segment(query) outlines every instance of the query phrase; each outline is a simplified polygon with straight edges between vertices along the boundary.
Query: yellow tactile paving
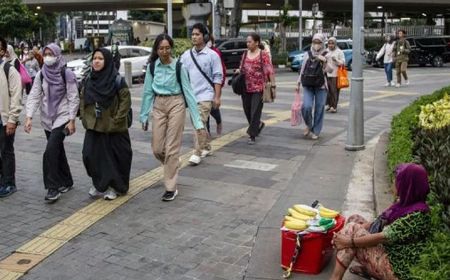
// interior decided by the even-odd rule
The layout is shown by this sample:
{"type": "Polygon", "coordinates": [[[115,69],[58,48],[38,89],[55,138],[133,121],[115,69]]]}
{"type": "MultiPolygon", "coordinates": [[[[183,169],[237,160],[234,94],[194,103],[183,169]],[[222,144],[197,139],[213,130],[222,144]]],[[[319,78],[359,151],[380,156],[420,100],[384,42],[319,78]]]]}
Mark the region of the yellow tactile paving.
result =
{"type": "Polygon", "coordinates": [[[37,237],[22,246],[18,249],[17,248],[16,252],[33,254],[40,255],[48,256],[50,255],[55,251],[64,245],[67,241],[60,240],[47,238],[45,237],[37,237]]]}
{"type": "Polygon", "coordinates": [[[0,280],[15,280],[20,278],[23,274],[24,273],[21,273],[13,272],[1,269],[0,270],[0,280]]]}
{"type": "MultiPolygon", "coordinates": [[[[163,167],[158,167],[130,181],[130,189],[127,195],[119,198],[113,201],[98,200],[79,210],[72,215],[41,234],[21,247],[13,254],[1,261],[0,265],[9,258],[14,257],[14,254],[21,253],[40,256],[38,263],[53,253],[73,238],[91,226],[144,190],[155,185],[163,178],[163,167]]],[[[246,136],[246,128],[242,128],[225,135],[212,141],[211,146],[213,151],[216,151],[228,144],[246,136]]],[[[269,126],[290,118],[291,111],[264,111],[272,117],[264,122],[269,126]]],[[[14,280],[20,278],[23,274],[4,268],[0,270],[0,280],[14,280]]],[[[366,98],[365,101],[375,100],[396,95],[394,92],[384,92],[380,91],[378,95],[366,98]]],[[[186,167],[191,154],[190,152],[180,156],[181,163],[180,168],[186,167]]],[[[347,107],[349,103],[341,103],[340,107],[347,107]]]]}

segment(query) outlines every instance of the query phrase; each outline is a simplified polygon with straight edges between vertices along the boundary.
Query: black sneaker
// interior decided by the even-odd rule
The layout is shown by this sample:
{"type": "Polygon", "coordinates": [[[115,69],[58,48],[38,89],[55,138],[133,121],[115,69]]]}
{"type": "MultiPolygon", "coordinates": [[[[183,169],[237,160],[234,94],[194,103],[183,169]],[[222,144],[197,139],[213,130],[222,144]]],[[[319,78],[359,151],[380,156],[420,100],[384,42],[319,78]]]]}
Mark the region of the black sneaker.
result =
{"type": "Polygon", "coordinates": [[[255,145],[256,143],[256,141],[255,137],[249,137],[248,142],[247,141],[248,145],[255,145]]]}
{"type": "Polygon", "coordinates": [[[58,188],[58,191],[61,193],[66,193],[72,189],[74,187],[72,186],[65,186],[58,188]]]}
{"type": "Polygon", "coordinates": [[[61,195],[61,193],[56,189],[49,189],[47,195],[45,196],[45,200],[49,201],[53,201],[53,202],[58,200],[61,195]]]}
{"type": "Polygon", "coordinates": [[[174,200],[178,193],[177,189],[176,191],[167,191],[163,194],[162,199],[162,201],[170,201],[174,200]]]}
{"type": "Polygon", "coordinates": [[[11,195],[15,192],[17,191],[17,190],[16,186],[12,185],[10,186],[4,186],[0,187],[0,198],[2,198],[7,197],[11,195]]]}

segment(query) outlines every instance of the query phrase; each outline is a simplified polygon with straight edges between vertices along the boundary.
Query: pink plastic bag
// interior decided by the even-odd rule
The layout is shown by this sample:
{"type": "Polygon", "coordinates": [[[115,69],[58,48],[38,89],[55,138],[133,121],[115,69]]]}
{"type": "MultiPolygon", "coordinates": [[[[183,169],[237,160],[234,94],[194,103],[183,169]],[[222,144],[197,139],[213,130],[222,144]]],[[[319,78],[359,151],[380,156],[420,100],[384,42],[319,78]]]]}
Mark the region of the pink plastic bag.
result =
{"type": "Polygon", "coordinates": [[[22,85],[31,84],[32,82],[32,80],[23,64],[20,64],[19,72],[21,77],[22,85]]]}
{"type": "Polygon", "coordinates": [[[295,97],[291,107],[291,126],[297,126],[301,124],[302,119],[300,109],[301,111],[302,103],[302,94],[299,88],[299,90],[295,92],[295,97]]]}

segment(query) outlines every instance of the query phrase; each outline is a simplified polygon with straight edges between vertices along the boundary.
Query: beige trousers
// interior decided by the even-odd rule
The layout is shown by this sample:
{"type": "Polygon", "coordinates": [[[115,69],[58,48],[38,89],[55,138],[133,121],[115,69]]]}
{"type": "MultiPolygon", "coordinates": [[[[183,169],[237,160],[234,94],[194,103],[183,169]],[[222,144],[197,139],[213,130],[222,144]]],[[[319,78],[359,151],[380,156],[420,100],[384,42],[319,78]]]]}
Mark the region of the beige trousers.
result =
{"type": "Polygon", "coordinates": [[[179,155],[182,144],[182,139],[185,121],[185,102],[182,95],[177,95],[175,96],[156,96],[153,108],[152,117],[152,149],[155,157],[163,164],[164,170],[164,178],[165,186],[167,191],[175,191],[179,167],[179,155]]]}
{"type": "MultiPolygon", "coordinates": [[[[198,131],[197,130],[194,134],[194,154],[200,157],[202,149],[203,150],[211,150],[210,141],[210,140],[207,133],[203,133],[203,134],[198,131]]],[[[205,128],[212,108],[212,102],[210,101],[206,101],[202,102],[198,102],[198,108],[200,115],[202,121],[205,128]]]]}

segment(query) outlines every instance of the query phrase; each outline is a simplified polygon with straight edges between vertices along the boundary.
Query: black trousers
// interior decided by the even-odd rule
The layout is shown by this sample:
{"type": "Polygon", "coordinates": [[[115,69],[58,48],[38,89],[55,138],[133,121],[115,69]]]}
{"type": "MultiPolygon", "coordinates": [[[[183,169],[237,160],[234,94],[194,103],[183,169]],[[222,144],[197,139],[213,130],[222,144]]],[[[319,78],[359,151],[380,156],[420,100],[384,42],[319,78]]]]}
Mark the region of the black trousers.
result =
{"type": "MultiPolygon", "coordinates": [[[[221,124],[222,122],[220,109],[218,109],[212,108],[210,114],[215,120],[217,125],[221,124]]],[[[208,117],[208,120],[206,124],[207,131],[210,132],[210,117],[208,117]]]]}
{"type": "Polygon", "coordinates": [[[248,127],[247,134],[251,137],[255,137],[259,135],[260,128],[261,124],[261,117],[263,106],[262,97],[262,93],[245,93],[241,95],[245,115],[249,124],[249,129],[248,127]]]}
{"type": "Polygon", "coordinates": [[[51,131],[45,131],[47,142],[46,149],[43,156],[43,177],[44,181],[45,189],[57,189],[61,187],[66,187],[73,186],[73,181],[70,169],[66,155],[64,147],[64,140],[66,136],[63,132],[66,125],[63,126],[56,128],[51,131]]]}
{"type": "Polygon", "coordinates": [[[15,134],[7,136],[6,133],[6,126],[3,126],[0,120],[0,174],[1,176],[0,181],[0,185],[5,186],[15,186],[15,159],[14,146],[15,134]]]}

